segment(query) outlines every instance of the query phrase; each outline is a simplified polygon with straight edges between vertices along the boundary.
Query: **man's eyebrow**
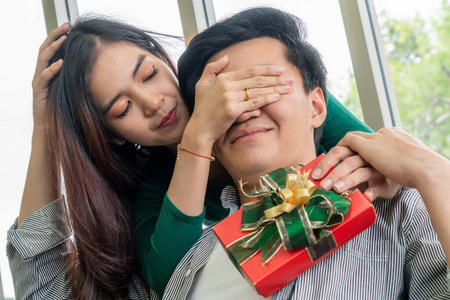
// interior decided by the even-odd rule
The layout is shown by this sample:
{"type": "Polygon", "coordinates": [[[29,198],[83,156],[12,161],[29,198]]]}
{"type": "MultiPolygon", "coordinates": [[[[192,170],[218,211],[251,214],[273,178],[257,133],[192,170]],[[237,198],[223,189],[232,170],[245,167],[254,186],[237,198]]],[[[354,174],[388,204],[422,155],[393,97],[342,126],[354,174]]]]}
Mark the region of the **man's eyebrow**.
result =
{"type": "MultiPolygon", "coordinates": [[[[136,65],[133,72],[132,77],[134,78],[139,70],[143,62],[143,61],[146,57],[146,55],[142,54],[140,55],[139,56],[136,65]]],[[[106,114],[112,107],[118,99],[119,99],[120,95],[116,95],[115,97],[110,100],[103,110],[104,113],[106,114]]]]}

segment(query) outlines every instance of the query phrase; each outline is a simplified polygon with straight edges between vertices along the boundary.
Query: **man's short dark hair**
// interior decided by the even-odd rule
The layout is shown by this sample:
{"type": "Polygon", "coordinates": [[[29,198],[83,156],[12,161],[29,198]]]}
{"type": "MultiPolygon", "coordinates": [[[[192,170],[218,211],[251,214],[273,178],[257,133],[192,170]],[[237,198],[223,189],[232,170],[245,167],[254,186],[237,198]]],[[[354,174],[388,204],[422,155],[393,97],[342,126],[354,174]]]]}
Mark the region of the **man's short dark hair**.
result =
{"type": "MultiPolygon", "coordinates": [[[[302,77],[304,88],[307,94],[317,87],[321,88],[324,94],[325,104],[327,100],[326,81],[327,71],[320,53],[311,45],[307,41],[307,29],[305,23],[295,15],[271,7],[257,7],[248,9],[222,20],[208,28],[194,37],[178,61],[178,75],[181,92],[189,110],[192,114],[195,98],[195,85],[200,78],[207,63],[216,53],[235,44],[257,38],[268,37],[279,40],[285,47],[285,58],[298,69],[302,77]]],[[[314,139],[317,146],[322,134],[323,125],[314,130],[314,139]]]]}

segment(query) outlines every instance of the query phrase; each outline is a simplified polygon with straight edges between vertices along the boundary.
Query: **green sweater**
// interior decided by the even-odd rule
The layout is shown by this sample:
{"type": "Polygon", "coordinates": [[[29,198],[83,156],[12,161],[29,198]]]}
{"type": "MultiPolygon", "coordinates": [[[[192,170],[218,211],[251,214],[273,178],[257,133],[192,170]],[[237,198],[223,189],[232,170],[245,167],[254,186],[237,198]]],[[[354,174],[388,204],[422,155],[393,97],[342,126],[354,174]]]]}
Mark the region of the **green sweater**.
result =
{"type": "MultiPolygon", "coordinates": [[[[133,203],[134,220],[135,248],[139,264],[145,277],[157,293],[162,295],[166,285],[177,264],[202,234],[202,224],[209,225],[219,221],[228,216],[228,210],[222,207],[219,195],[226,184],[208,184],[205,200],[205,207],[203,213],[198,216],[188,216],[179,211],[172,203],[166,194],[175,162],[175,156],[164,152],[163,157],[158,157],[158,163],[153,174],[143,182],[142,189],[133,203]]],[[[325,122],[321,144],[317,150],[318,154],[328,151],[339,142],[348,131],[359,131],[372,132],[372,130],[360,121],[329,93],[328,96],[327,117],[325,122]]]]}

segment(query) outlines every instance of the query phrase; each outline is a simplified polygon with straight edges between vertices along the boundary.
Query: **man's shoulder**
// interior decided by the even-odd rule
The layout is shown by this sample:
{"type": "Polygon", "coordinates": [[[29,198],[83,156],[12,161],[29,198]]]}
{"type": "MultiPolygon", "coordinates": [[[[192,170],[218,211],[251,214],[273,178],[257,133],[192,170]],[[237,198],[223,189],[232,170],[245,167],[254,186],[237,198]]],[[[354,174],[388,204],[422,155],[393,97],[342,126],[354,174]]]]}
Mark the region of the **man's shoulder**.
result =
{"type": "Polygon", "coordinates": [[[392,210],[396,207],[401,207],[411,209],[413,209],[422,202],[423,203],[421,196],[416,189],[403,187],[399,190],[395,196],[390,199],[386,199],[378,198],[374,200],[373,204],[376,209],[388,209],[392,210]]]}
{"type": "Polygon", "coordinates": [[[417,190],[412,188],[402,188],[392,199],[383,199],[377,198],[373,203],[375,209],[377,214],[377,223],[383,223],[390,224],[389,226],[398,225],[402,227],[409,226],[406,224],[411,224],[416,222],[418,218],[423,219],[421,218],[429,219],[428,213],[421,196],[417,190]]]}
{"type": "Polygon", "coordinates": [[[230,209],[231,213],[233,213],[238,210],[240,206],[240,202],[239,195],[237,188],[233,185],[227,185],[222,191],[220,198],[222,205],[225,209],[230,209]]]}
{"type": "Polygon", "coordinates": [[[421,197],[417,189],[414,188],[404,187],[399,190],[399,192],[395,195],[404,199],[417,198],[421,198],[421,197]]]}

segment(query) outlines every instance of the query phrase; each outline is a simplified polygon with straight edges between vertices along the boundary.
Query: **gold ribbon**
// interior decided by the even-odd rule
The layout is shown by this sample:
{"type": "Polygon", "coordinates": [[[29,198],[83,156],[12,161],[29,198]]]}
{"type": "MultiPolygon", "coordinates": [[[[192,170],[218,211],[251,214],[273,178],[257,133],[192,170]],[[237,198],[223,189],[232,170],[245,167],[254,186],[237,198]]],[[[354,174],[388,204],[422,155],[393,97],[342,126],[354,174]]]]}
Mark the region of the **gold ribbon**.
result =
{"type": "Polygon", "coordinates": [[[286,188],[278,188],[278,194],[283,201],[282,203],[272,208],[265,210],[265,215],[267,219],[273,219],[282,214],[291,212],[294,209],[298,207],[306,204],[310,201],[312,193],[316,190],[316,185],[312,181],[308,179],[310,170],[302,175],[300,172],[297,174],[287,174],[286,179],[286,188]]]}
{"type": "Polygon", "coordinates": [[[333,192],[316,189],[316,185],[308,179],[310,172],[301,173],[293,167],[284,167],[276,170],[260,177],[260,190],[247,195],[244,191],[242,180],[240,183],[242,192],[247,196],[260,198],[243,205],[241,231],[253,231],[253,232],[229,244],[227,248],[235,264],[240,266],[260,250],[263,265],[269,261],[283,245],[286,250],[291,250],[306,247],[312,262],[323,254],[336,247],[333,235],[326,228],[342,222],[351,203],[347,199],[333,192]]]}

